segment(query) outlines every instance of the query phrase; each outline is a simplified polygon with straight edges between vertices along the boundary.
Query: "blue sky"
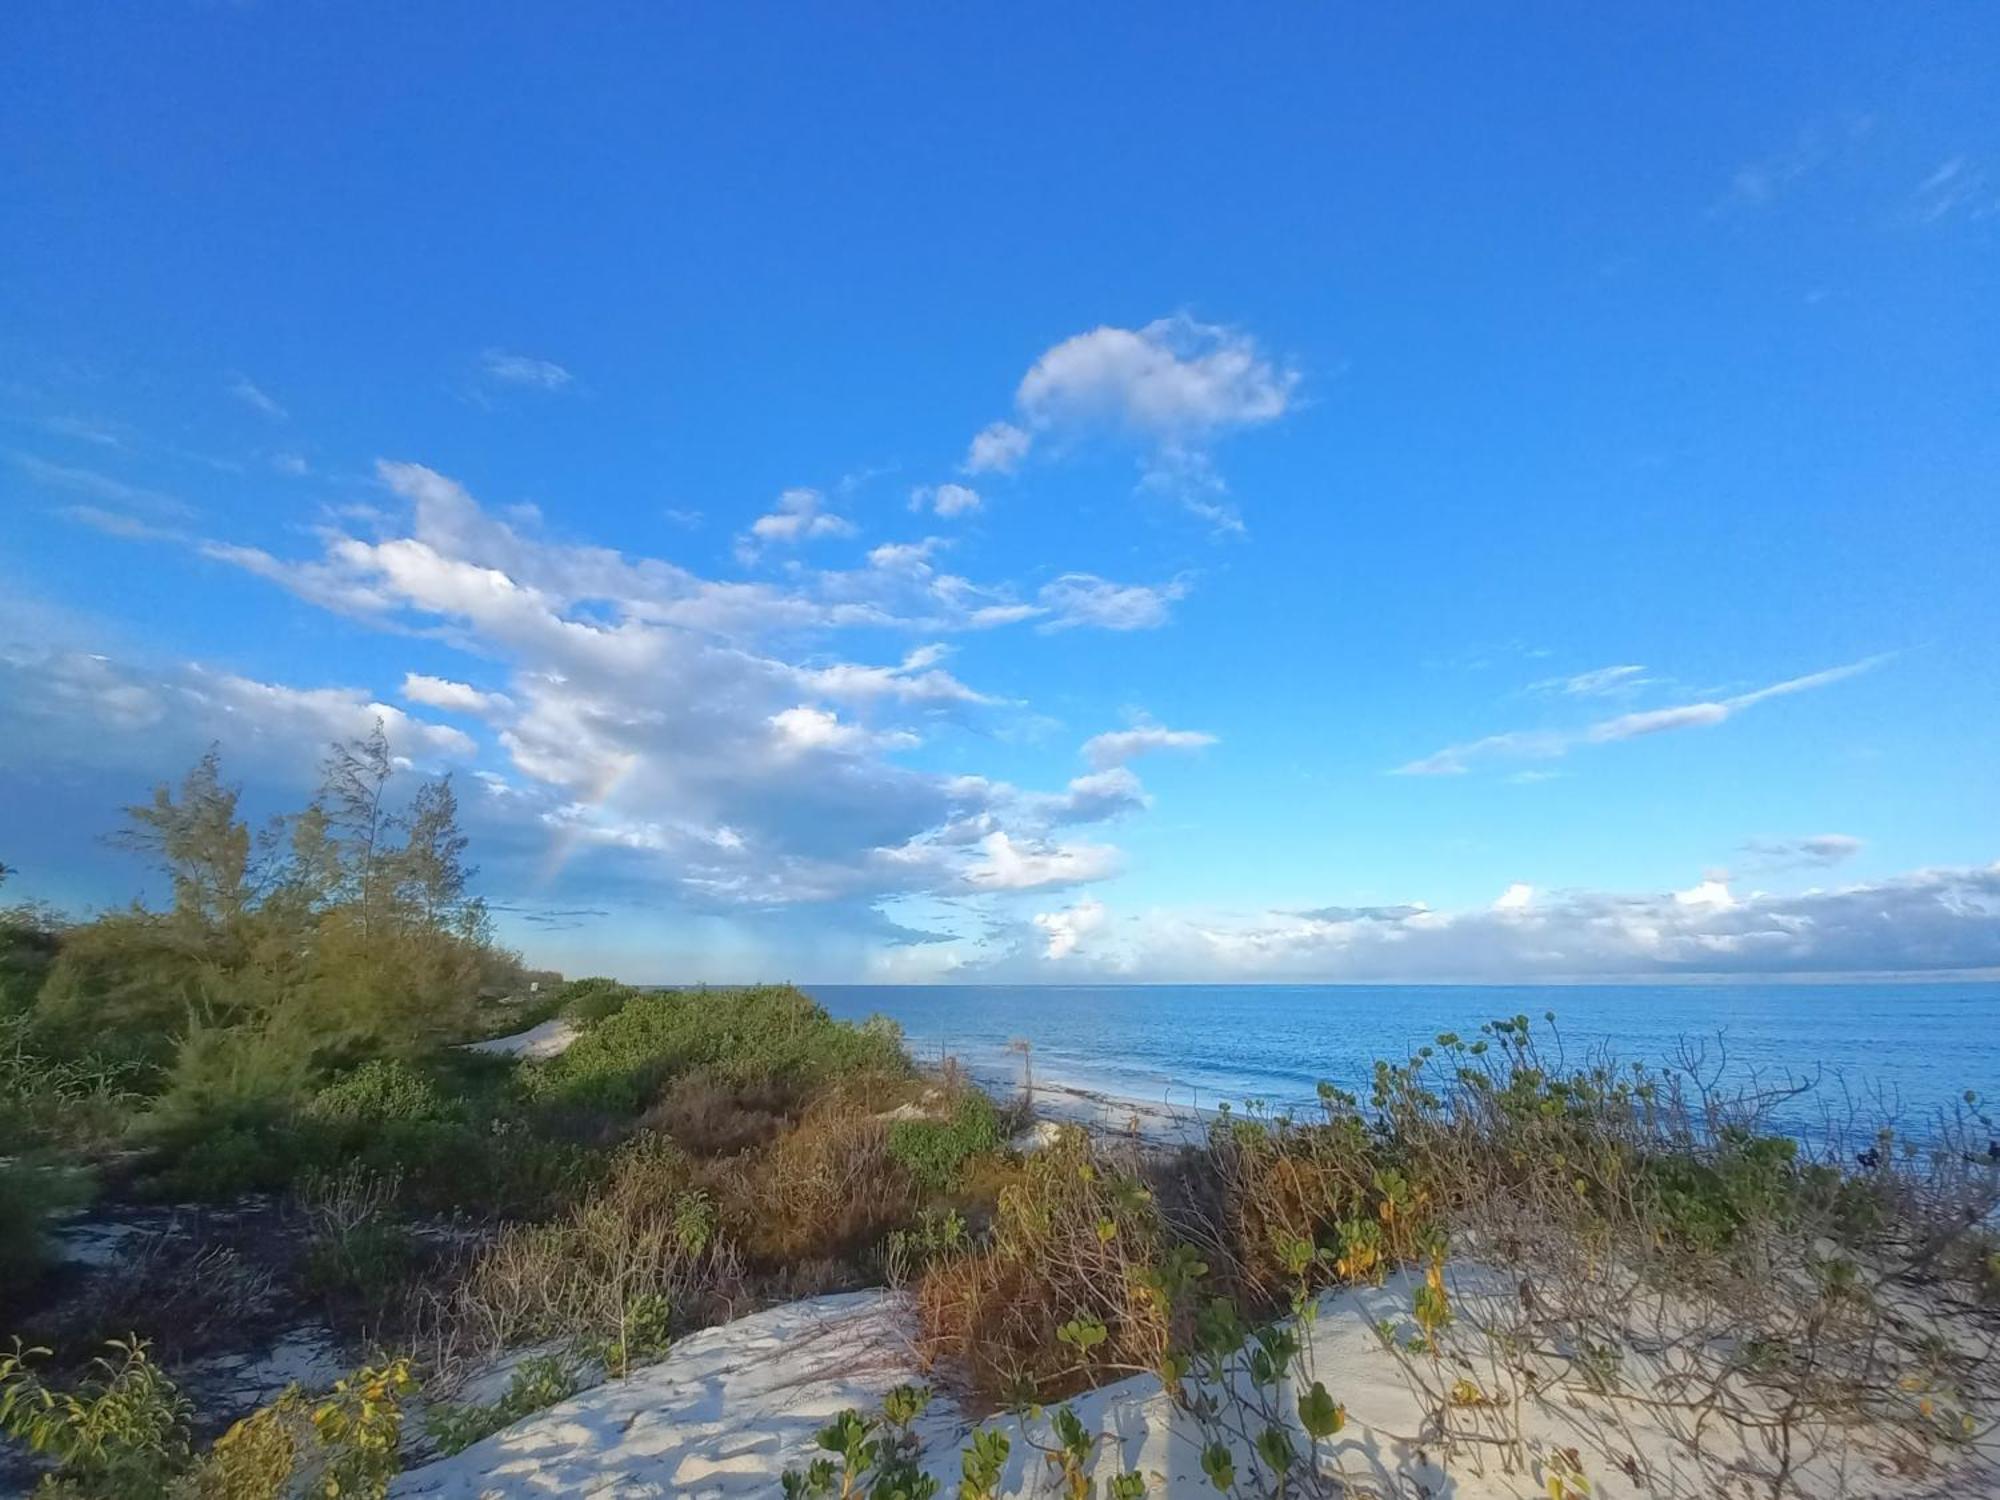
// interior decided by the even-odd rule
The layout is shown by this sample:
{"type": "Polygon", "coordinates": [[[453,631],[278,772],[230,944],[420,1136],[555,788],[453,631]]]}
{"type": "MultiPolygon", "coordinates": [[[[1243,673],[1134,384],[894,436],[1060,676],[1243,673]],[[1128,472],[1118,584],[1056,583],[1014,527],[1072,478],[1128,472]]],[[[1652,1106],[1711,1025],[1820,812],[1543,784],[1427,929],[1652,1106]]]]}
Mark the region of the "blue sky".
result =
{"type": "Polygon", "coordinates": [[[100,838],[125,803],[216,740],[259,811],[297,806],[325,741],[383,718],[412,771],[456,776],[504,935],[543,962],[640,978],[1497,978],[2000,968],[2000,639],[1991,592],[2000,542],[2000,18],[1973,6],[1439,7],[1420,17],[1358,7],[791,7],[189,4],[19,9],[0,73],[0,852],[19,892],[85,911],[153,888],[100,838]]]}

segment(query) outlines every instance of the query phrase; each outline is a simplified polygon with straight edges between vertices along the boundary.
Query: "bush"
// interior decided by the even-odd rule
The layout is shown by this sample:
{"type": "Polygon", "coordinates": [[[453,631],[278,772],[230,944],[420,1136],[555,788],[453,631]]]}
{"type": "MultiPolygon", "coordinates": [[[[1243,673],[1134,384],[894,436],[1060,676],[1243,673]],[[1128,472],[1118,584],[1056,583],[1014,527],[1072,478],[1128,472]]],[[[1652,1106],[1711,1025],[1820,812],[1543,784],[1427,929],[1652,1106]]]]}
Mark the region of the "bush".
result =
{"type": "Polygon", "coordinates": [[[54,1461],[53,1486],[61,1493],[112,1500],[165,1500],[175,1479],[191,1462],[190,1405],[148,1356],[146,1343],[135,1339],[110,1343],[111,1354],[93,1360],[92,1373],[73,1391],[49,1387],[32,1371],[30,1360],[49,1351],[20,1349],[0,1357],[0,1429],[54,1461]]]}
{"type": "Polygon", "coordinates": [[[436,1086],[401,1059],[371,1059],[317,1090],[307,1102],[304,1113],[311,1119],[348,1124],[374,1124],[433,1120],[445,1117],[449,1111],[436,1086]]]}
{"type": "Polygon", "coordinates": [[[894,1122],[889,1135],[889,1153],[906,1168],[919,1187],[932,1194],[945,1194],[959,1186],[965,1164],[972,1158],[997,1150],[1003,1142],[999,1116],[988,1096],[976,1089],[960,1090],[947,1121],[907,1120],[894,1122]]]}
{"type": "Polygon", "coordinates": [[[742,1292],[742,1272],[734,1248],[720,1234],[687,1157],[662,1137],[638,1137],[615,1154],[604,1183],[562,1217],[547,1223],[510,1225],[492,1244],[474,1253],[468,1265],[433,1302],[427,1318],[446,1350],[488,1351],[553,1338],[595,1346],[621,1345],[626,1359],[634,1358],[637,1343],[650,1349],[665,1336],[664,1309],[679,1326],[701,1326],[727,1316],[742,1292]]]}
{"type": "Polygon", "coordinates": [[[591,977],[568,982],[559,989],[554,1000],[554,1012],[580,1025],[589,1025],[601,1021],[623,1009],[626,1004],[642,993],[636,988],[605,977],[591,977]]]}
{"type": "Polygon", "coordinates": [[[775,1139],[769,1147],[720,1163],[711,1173],[724,1232],[737,1242],[754,1263],[775,1270],[806,1260],[852,1260],[878,1245],[890,1230],[909,1223],[917,1204],[910,1175],[889,1151],[888,1128],[863,1106],[836,1096],[824,1099],[807,1110],[793,1130],[775,1139]]]}
{"type": "Polygon", "coordinates": [[[576,1368],[568,1361],[548,1354],[526,1358],[512,1372],[507,1389],[497,1401],[482,1405],[440,1403],[426,1413],[426,1429],[444,1455],[457,1454],[474,1443],[574,1394],[580,1386],[576,1368]]]}
{"type": "Polygon", "coordinates": [[[1168,1346],[1174,1309],[1161,1288],[1164,1237],[1152,1193],[1140,1178],[1101,1158],[1082,1131],[1067,1127],[1055,1143],[1027,1160],[1021,1179],[1002,1190],[989,1242],[977,1250],[935,1261],[923,1274],[917,1290],[925,1358],[955,1360],[981,1394],[1008,1401],[1040,1399],[1082,1389],[1114,1374],[1157,1369],[1168,1346]]]}
{"type": "Polygon", "coordinates": [[[637,1113],[669,1079],[702,1067],[729,1084],[767,1082],[797,1098],[833,1079],[872,1072],[897,1077],[907,1075],[910,1063],[893,1037],[835,1021],[805,994],[788,986],[713,991],[667,991],[642,994],[587,1030],[562,1054],[523,1073],[529,1093],[551,1103],[586,1107],[623,1117],[637,1113]]]}

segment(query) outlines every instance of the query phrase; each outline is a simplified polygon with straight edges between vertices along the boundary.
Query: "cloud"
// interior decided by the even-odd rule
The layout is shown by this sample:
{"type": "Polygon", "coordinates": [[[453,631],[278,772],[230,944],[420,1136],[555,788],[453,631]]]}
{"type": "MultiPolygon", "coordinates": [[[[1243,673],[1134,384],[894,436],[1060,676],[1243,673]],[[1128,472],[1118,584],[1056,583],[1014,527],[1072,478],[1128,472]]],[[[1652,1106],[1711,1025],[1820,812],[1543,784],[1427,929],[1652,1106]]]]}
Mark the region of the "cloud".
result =
{"type": "Polygon", "coordinates": [[[283,405],[248,379],[240,376],[232,381],[228,387],[229,394],[264,417],[277,421],[289,421],[289,413],[283,405]]]}
{"type": "Polygon", "coordinates": [[[756,519],[749,529],[748,555],[755,557],[756,544],[792,545],[809,539],[853,535],[856,529],[853,523],[824,509],[824,496],[817,490],[809,488],[792,488],[781,493],[775,510],[756,519]]]}
{"type": "Polygon", "coordinates": [[[945,538],[927,537],[916,543],[884,543],[870,550],[867,561],[871,567],[890,571],[928,572],[931,555],[950,545],[945,538]]]}
{"type": "Polygon", "coordinates": [[[1637,665],[1618,665],[1591,670],[1571,676],[1549,678],[1530,684],[1529,691],[1536,694],[1581,697],[1615,696],[1633,692],[1654,681],[1644,676],[1645,667],[1637,665]]]}
{"type": "Polygon", "coordinates": [[[1074,885],[1104,879],[1117,871],[1118,852],[1110,846],[1039,841],[1018,843],[1004,831],[995,831],[979,841],[980,856],[964,873],[965,884],[980,891],[1016,891],[1074,885]]]}
{"type": "Polygon", "coordinates": [[[1748,840],[1741,847],[1759,866],[1774,869],[1810,867],[1826,868],[1841,863],[1857,855],[1864,846],[1864,840],[1850,835],[1835,832],[1787,839],[1761,838],[1748,840]]]}
{"type": "Polygon", "coordinates": [[[161,527],[137,517],[87,504],[62,506],[58,512],[63,518],[120,539],[138,541],[179,540],[181,534],[173,528],[161,527]]]}
{"type": "Polygon", "coordinates": [[[996,421],[980,431],[971,441],[961,469],[969,475],[1013,472],[1025,458],[1034,441],[1028,432],[1008,422],[996,421]]]}
{"type": "Polygon", "coordinates": [[[302,477],[310,472],[310,465],[303,456],[295,453],[281,453],[271,456],[271,466],[276,472],[292,477],[302,477]]]}
{"type": "Polygon", "coordinates": [[[502,384],[551,392],[561,391],[572,385],[574,378],[569,370],[550,360],[488,348],[481,356],[480,366],[483,374],[490,380],[502,384]]]}
{"type": "Polygon", "coordinates": [[[514,706],[504,694],[483,692],[465,683],[412,672],[405,675],[401,689],[402,696],[409,701],[432,707],[483,717],[503,714],[514,706]]]}
{"type": "MultiPolygon", "coordinates": [[[[897,899],[992,896],[1101,879],[1117,870],[1116,849],[1055,838],[1059,826],[1108,819],[1146,804],[1130,774],[1081,776],[1061,790],[1041,792],[898,763],[898,753],[926,741],[936,760],[951,753],[941,734],[1010,705],[953,675],[942,641],[913,645],[891,662],[846,659],[824,647],[838,630],[980,629],[980,615],[1020,608],[1007,594],[935,572],[924,544],[847,573],[790,572],[788,585],[709,581],[667,562],[542,537],[534,513],[491,514],[453,479],[418,464],[383,462],[378,472],[391,504],[369,507],[319,531],[319,555],[293,559],[223,541],[188,539],[200,556],[266,578],[314,604],[505,671],[504,692],[454,674],[408,673],[401,681],[405,701],[472,716],[465,730],[416,720],[353,689],[259,687],[214,671],[187,679],[194,700],[163,696],[135,672],[116,677],[128,719],[176,710],[176,722],[199,727],[258,719],[314,743],[379,712],[418,757],[471,759],[480,784],[481,842],[532,866],[537,886],[586,861],[594,897],[622,889],[650,905],[671,899],[700,912],[819,910],[812,931],[894,940],[880,904],[897,899]]],[[[816,509],[796,506],[780,514],[811,519],[816,509]]],[[[84,673],[74,692],[96,691],[84,673]]]]}
{"type": "Polygon", "coordinates": [[[1102,733],[1084,742],[1082,753],[1088,762],[1099,769],[1122,765],[1139,756],[1161,750],[1197,750],[1217,743],[1216,736],[1206,732],[1172,729],[1157,725],[1144,724],[1129,729],[1102,733]]]}
{"type": "Polygon", "coordinates": [[[1015,390],[1015,420],[992,423],[973,438],[963,467],[966,473],[1013,472],[1037,444],[1105,439],[1138,449],[1144,486],[1169,492],[1220,530],[1242,530],[1234,509],[1217,498],[1227,489],[1213,466],[1211,447],[1230,432],[1274,422],[1293,406],[1299,375],[1277,364],[1244,332],[1177,314],[1132,330],[1106,325],[1061,341],[1039,356],[1015,390]]]}
{"type": "Polygon", "coordinates": [[[179,499],[154,489],[138,486],[91,469],[54,463],[26,453],[15,452],[10,455],[14,463],[33,482],[43,487],[80,495],[94,501],[130,507],[160,517],[183,519],[193,515],[192,508],[179,499]]]}
{"type": "Polygon", "coordinates": [[[1394,774],[1422,776],[1464,774],[1476,764],[1493,759],[1557,759],[1582,746],[1613,743],[1685,729],[1713,727],[1765,701],[1831,685],[1864,673],[1889,660],[1894,653],[1882,653],[1829,669],[1786,680],[1731,697],[1622,714],[1575,729],[1509,731],[1448,747],[1396,768],[1394,774]]]}
{"type": "Polygon", "coordinates": [[[877,732],[841,720],[833,711],[797,705],[773,715],[769,720],[781,748],[789,752],[827,750],[845,753],[857,753],[870,750],[906,748],[919,743],[917,736],[907,731],[896,730],[877,732]]]}
{"type": "Polygon", "coordinates": [[[1086,899],[1066,909],[1034,914],[1033,924],[1047,934],[1043,956],[1049,961],[1060,961],[1075,952],[1086,937],[1103,926],[1106,920],[1107,910],[1102,901],[1086,899]]]}
{"type": "Polygon", "coordinates": [[[45,761],[52,755],[76,765],[107,762],[123,765],[144,756],[148,774],[158,771],[163,754],[192,752],[214,739],[233,754],[307,768],[315,766],[328,743],[367,734],[379,720],[396,755],[407,763],[435,764],[464,760],[477,748],[462,730],[420,719],[352,687],[293,688],[191,663],[138,666],[97,653],[68,650],[16,651],[0,656],[0,739],[25,762],[45,761]],[[181,741],[175,753],[163,749],[170,740],[181,741]]]}
{"type": "Polygon", "coordinates": [[[2000,195],[1984,170],[1975,166],[1963,155],[1945,161],[1919,184],[1914,195],[1919,216],[1926,225],[1960,215],[1972,220],[1986,219],[2000,212],[2000,195]]]}
{"type": "Polygon", "coordinates": [[[1157,628],[1168,621],[1171,604],[1186,596],[1188,585],[1180,578],[1161,585],[1119,584],[1088,573],[1067,573],[1044,585],[1037,596],[1047,616],[1037,628],[1045,633],[1089,626],[1119,631],[1157,628]]]}
{"type": "Polygon", "coordinates": [[[1632,894],[1595,891],[1541,892],[1520,884],[1490,905],[1445,912],[1420,903],[1278,912],[1232,920],[1184,912],[1154,912],[1132,921],[1118,942],[1089,947],[1073,956],[1077,971],[1129,979],[1440,983],[1518,983],[1561,979],[1634,980],[1691,977],[1859,976],[1872,974],[1977,972],[2000,967],[2000,865],[1921,870],[1887,881],[1791,894],[1738,893],[1714,877],[1679,890],[1632,894]]]}
{"type": "Polygon", "coordinates": [[[977,511],[983,507],[982,498],[976,491],[966,486],[954,483],[946,483],[935,486],[919,486],[911,492],[910,508],[915,511],[929,510],[941,517],[952,517],[977,511]]]}

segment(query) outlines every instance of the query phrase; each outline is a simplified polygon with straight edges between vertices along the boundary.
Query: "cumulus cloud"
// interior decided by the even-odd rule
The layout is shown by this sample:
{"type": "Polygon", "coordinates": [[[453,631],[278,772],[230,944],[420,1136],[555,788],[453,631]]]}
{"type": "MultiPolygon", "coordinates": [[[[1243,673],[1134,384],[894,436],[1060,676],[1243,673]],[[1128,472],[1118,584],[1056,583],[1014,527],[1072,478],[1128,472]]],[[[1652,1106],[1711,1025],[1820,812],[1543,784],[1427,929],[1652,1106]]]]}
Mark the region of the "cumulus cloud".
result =
{"type": "Polygon", "coordinates": [[[978,492],[966,486],[954,483],[946,483],[933,486],[919,486],[911,492],[910,508],[915,511],[930,511],[941,517],[952,517],[977,511],[982,508],[983,502],[978,492]]]}
{"type": "Polygon", "coordinates": [[[16,650],[0,657],[0,720],[7,743],[26,760],[57,758],[82,765],[100,759],[121,765],[140,755],[162,756],[168,736],[182,739],[172,754],[215,739],[235,754],[298,766],[315,765],[328,742],[364,736],[380,722],[395,754],[402,762],[430,767],[467,759],[477,750],[474,740],[457,728],[421,719],[352,687],[295,688],[189,663],[142,667],[88,651],[16,650]]]}
{"type": "Polygon", "coordinates": [[[1978,972],[2000,966],[2000,864],[1919,871],[1888,881],[1792,894],[1739,893],[1712,876],[1679,891],[1634,894],[1593,891],[1541,892],[1517,885],[1488,905],[1448,912],[1420,904],[1323,908],[1229,920],[1188,913],[1152,913],[1134,921],[1119,941],[1074,956],[1081,970],[1126,978],[1286,980],[1334,982],[1523,982],[1543,980],[1978,972]]]}
{"type": "Polygon", "coordinates": [[[1216,736],[1207,732],[1174,729],[1152,724],[1143,724],[1128,729],[1101,733],[1085,742],[1082,752],[1087,762],[1100,769],[1121,765],[1141,755],[1161,750],[1195,750],[1216,744],[1216,736]]]}
{"type": "Polygon", "coordinates": [[[980,891],[1017,891],[1075,885],[1103,879],[1116,872],[1119,854],[1112,846],[1039,840],[1018,842],[1005,831],[996,831],[979,840],[979,857],[963,872],[965,885],[980,891]]]}
{"type": "MultiPolygon", "coordinates": [[[[896,756],[943,727],[1003,705],[950,672],[944,642],[917,644],[889,663],[847,659],[814,648],[839,629],[981,628],[981,613],[1014,609],[1018,600],[933,570],[925,543],[846,574],[799,574],[786,586],[709,581],[669,563],[540,537],[535,514],[493,515],[452,479],[418,464],[382,463],[380,479],[400,508],[373,508],[319,534],[320,555],[297,560],[223,542],[191,542],[203,556],[272,580],[311,602],[385,629],[419,636],[505,670],[504,692],[449,676],[408,673],[404,701],[471,716],[476,733],[420,720],[350,689],[295,689],[191,672],[184,692],[201,695],[189,724],[255,719],[316,746],[382,718],[413,757],[470,759],[481,789],[482,845],[544,850],[538,880],[553,880],[571,859],[590,858],[594,891],[618,886],[710,910],[820,908],[819,919],[859,938],[891,932],[879,904],[899,898],[994,895],[1087,883],[1116,871],[1116,849],[1057,838],[1056,830],[1145,806],[1144,792],[1129,774],[1081,777],[1060,791],[1037,791],[901,765],[896,756]]],[[[169,713],[175,703],[134,673],[99,682],[82,669],[69,675],[73,694],[133,721],[169,713]]]]}
{"type": "Polygon", "coordinates": [[[572,385],[574,378],[570,371],[554,361],[495,349],[487,349],[481,356],[481,371],[488,379],[501,384],[550,392],[560,391],[572,385]]]}
{"type": "Polygon", "coordinates": [[[1177,314],[1134,329],[1103,326],[1061,341],[1039,356],[1015,390],[1015,420],[992,423],[974,437],[963,466],[967,473],[1012,472],[1038,443],[1109,438],[1138,448],[1145,484],[1172,492],[1219,529],[1241,529],[1233,509],[1216,498],[1226,489],[1211,462],[1212,445],[1232,431],[1269,423],[1284,415],[1294,402],[1299,375],[1274,361],[1244,332],[1177,314]]]}
{"type": "Polygon", "coordinates": [[[851,521],[825,509],[825,498],[819,490],[801,487],[785,490],[780,496],[775,510],[756,519],[751,525],[745,551],[754,557],[758,544],[792,545],[810,539],[853,535],[856,529],[851,521]]]}
{"type": "Polygon", "coordinates": [[[996,421],[980,431],[972,440],[962,467],[967,474],[974,475],[985,473],[1011,473],[1027,455],[1033,440],[1028,432],[1008,422],[996,421]]]}
{"type": "Polygon", "coordinates": [[[1891,658],[1887,652],[1725,698],[1625,713],[1575,729],[1510,731],[1451,746],[1396,768],[1395,775],[1462,775],[1478,763],[1502,759],[1557,759],[1582,746],[1615,743],[1684,729],[1716,726],[1765,701],[1831,685],[1865,673],[1891,658]]]}
{"type": "Polygon", "coordinates": [[[1033,923],[1047,936],[1043,956],[1050,961],[1059,961],[1074,953],[1086,937],[1103,926],[1107,917],[1107,909],[1100,900],[1087,899],[1065,909],[1034,914],[1033,923]]]}
{"type": "Polygon", "coordinates": [[[406,700],[445,710],[484,717],[505,713],[513,707],[512,701],[503,694],[483,692],[467,684],[411,671],[404,676],[401,693],[406,700]]]}

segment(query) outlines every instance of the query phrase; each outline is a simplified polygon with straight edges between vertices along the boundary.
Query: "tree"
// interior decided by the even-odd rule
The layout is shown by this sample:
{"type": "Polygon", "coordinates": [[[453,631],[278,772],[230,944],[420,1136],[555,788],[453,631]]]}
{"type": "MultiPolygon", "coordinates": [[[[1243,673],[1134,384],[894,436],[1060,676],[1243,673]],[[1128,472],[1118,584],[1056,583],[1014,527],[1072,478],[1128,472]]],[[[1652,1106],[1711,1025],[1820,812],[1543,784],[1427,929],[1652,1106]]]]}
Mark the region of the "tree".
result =
{"type": "Polygon", "coordinates": [[[394,770],[384,726],[379,718],[368,735],[333,745],[324,763],[322,791],[314,806],[323,822],[322,837],[328,837],[339,854],[341,895],[353,903],[363,935],[378,927],[392,896],[393,878],[385,860],[396,819],[385,805],[385,792],[394,770]]]}
{"type": "Polygon", "coordinates": [[[175,915],[194,925],[217,929],[241,917],[252,899],[250,871],[251,839],[247,825],[236,816],[240,789],[222,784],[218,750],[212,745],[181,783],[178,796],[164,783],[156,786],[151,802],[126,806],[128,827],[112,837],[115,844],[151,857],[172,879],[175,915]]]}
{"type": "Polygon", "coordinates": [[[407,832],[404,842],[393,858],[396,902],[427,926],[464,933],[469,919],[474,927],[484,926],[484,907],[467,899],[467,886],[478,871],[462,862],[469,841],[458,827],[456,797],[448,774],[418,788],[404,821],[407,832]]]}

